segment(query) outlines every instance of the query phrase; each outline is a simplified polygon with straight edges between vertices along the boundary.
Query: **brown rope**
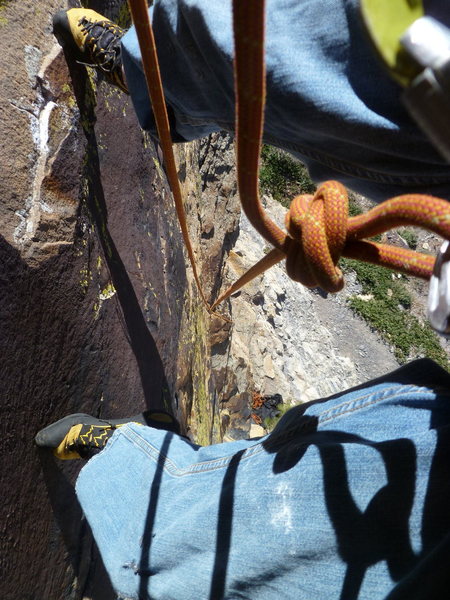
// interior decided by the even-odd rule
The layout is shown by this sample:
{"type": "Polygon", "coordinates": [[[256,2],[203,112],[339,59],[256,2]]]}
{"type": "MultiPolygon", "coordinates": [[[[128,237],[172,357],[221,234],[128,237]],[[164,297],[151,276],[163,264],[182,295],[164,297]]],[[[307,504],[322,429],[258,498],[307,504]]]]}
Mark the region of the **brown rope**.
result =
{"type": "Polygon", "coordinates": [[[265,97],[264,32],[265,0],[233,0],[233,22],[235,45],[236,133],[238,187],[243,209],[252,224],[274,249],[224,292],[211,308],[207,302],[201,286],[189,237],[177,172],[153,34],[145,0],[129,0],[140,47],[145,75],[154,113],[168,177],[174,198],[178,218],[200,296],[209,311],[255,277],[286,257],[286,268],[290,277],[310,287],[319,286],[328,291],[335,292],[343,288],[343,275],[336,265],[341,256],[356,258],[420,277],[430,278],[435,257],[362,239],[401,225],[414,225],[424,227],[450,240],[450,211],[447,201],[430,196],[409,194],[386,201],[364,215],[348,218],[348,203],[346,189],[337,182],[331,181],[321,185],[314,196],[300,196],[294,199],[286,217],[287,233],[283,232],[266,214],[259,198],[258,177],[265,97]]]}
{"type": "Polygon", "coordinates": [[[194,252],[190,241],[183,203],[183,199],[174,156],[168,116],[164,95],[159,66],[155,41],[149,17],[147,4],[145,0],[129,0],[129,5],[139,44],[147,87],[150,96],[167,175],[174,199],[177,215],[196,284],[203,302],[209,311],[211,310],[202,288],[197,270],[194,252]]]}
{"type": "Polygon", "coordinates": [[[286,267],[289,276],[309,287],[319,286],[330,292],[340,291],[344,283],[342,273],[336,265],[341,255],[354,258],[427,279],[431,276],[435,259],[431,256],[363,239],[402,225],[421,226],[450,240],[450,213],[448,201],[430,196],[411,194],[390,199],[363,215],[349,219],[347,194],[344,187],[336,181],[330,181],[321,185],[314,196],[304,195],[294,199],[286,217],[287,233],[283,232],[265,213],[259,197],[258,180],[260,150],[262,139],[265,90],[264,41],[264,0],[233,0],[233,22],[235,41],[236,121],[238,185],[242,206],[251,223],[265,239],[275,248],[222,294],[212,307],[217,305],[268,268],[286,257],[286,267]]]}
{"type": "Polygon", "coordinates": [[[410,194],[393,198],[373,208],[363,215],[347,218],[347,192],[339,182],[330,181],[319,187],[315,196],[304,195],[295,197],[286,216],[286,225],[291,237],[287,236],[283,251],[276,248],[271,251],[223,293],[213,305],[212,309],[253,279],[275,264],[286,258],[286,270],[290,277],[308,287],[319,287],[330,292],[339,291],[344,286],[341,270],[336,266],[341,256],[356,259],[378,265],[420,278],[430,279],[435,260],[433,256],[364,239],[384,232],[394,227],[409,225],[419,225],[450,240],[450,215],[448,202],[431,196],[410,194]],[[340,217],[341,224],[335,220],[340,217]]]}

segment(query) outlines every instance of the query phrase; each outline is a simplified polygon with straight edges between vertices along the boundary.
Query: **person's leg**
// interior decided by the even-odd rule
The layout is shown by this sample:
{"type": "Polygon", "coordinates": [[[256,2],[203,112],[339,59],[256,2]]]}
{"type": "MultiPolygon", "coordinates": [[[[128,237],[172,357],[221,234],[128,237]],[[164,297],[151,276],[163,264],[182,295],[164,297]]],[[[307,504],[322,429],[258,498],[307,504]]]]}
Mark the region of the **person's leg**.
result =
{"type": "MultiPolygon", "coordinates": [[[[264,136],[266,142],[289,151],[307,165],[314,181],[336,179],[353,189],[376,200],[403,193],[424,192],[447,197],[449,193],[450,169],[408,115],[401,103],[398,87],[383,69],[364,30],[359,12],[359,0],[322,0],[291,2],[284,0],[273,0],[267,4],[266,51],[267,91],[264,136]]],[[[197,139],[219,130],[234,131],[235,111],[234,96],[232,15],[231,4],[218,0],[197,0],[190,2],[175,0],[161,0],[149,9],[154,31],[173,141],[179,142],[197,139]]],[[[55,21],[55,34],[79,56],[79,60],[93,65],[104,72],[111,82],[125,89],[121,68],[115,68],[119,54],[125,70],[127,85],[140,125],[156,137],[155,122],[143,72],[139,45],[134,27],[125,33],[109,21],[104,36],[104,17],[86,9],[71,9],[55,21]],[[99,46],[101,56],[109,57],[103,65],[96,53],[99,46]],[[87,26],[80,15],[89,13],[87,26]]]]}
{"type": "Polygon", "coordinates": [[[127,598],[230,598],[243,597],[264,600],[325,598],[330,599],[383,598],[406,587],[410,593],[398,598],[415,598],[408,581],[426,597],[433,598],[447,571],[442,572],[442,547],[450,533],[448,506],[450,499],[450,375],[429,361],[420,361],[387,376],[331,398],[292,410],[269,437],[198,447],[172,434],[130,424],[121,428],[103,451],[86,464],[77,481],[77,496],[89,522],[116,592],[127,598]],[[432,573],[434,577],[421,579],[421,573],[432,573]]]}
{"type": "MultiPolygon", "coordinates": [[[[382,200],[401,193],[422,192],[449,196],[450,168],[409,116],[400,99],[400,88],[391,78],[376,55],[362,22],[359,0],[271,0],[266,3],[265,57],[267,90],[263,141],[291,152],[307,165],[313,180],[317,182],[334,179],[375,200],[382,200]]],[[[221,129],[234,133],[235,121],[235,102],[233,66],[234,49],[231,2],[220,0],[158,0],[150,10],[166,100],[173,110],[175,131],[186,140],[192,140],[221,129]]],[[[153,127],[153,114],[146,88],[135,27],[131,27],[122,40],[123,61],[133,104],[141,126],[145,129],[153,127]]]]}

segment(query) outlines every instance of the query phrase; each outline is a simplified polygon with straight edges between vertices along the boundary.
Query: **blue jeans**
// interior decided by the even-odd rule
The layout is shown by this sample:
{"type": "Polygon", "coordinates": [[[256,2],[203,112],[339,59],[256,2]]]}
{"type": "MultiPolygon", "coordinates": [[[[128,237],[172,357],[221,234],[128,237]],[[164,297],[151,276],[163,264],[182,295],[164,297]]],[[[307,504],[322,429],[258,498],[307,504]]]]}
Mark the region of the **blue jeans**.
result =
{"type": "MultiPolygon", "coordinates": [[[[267,0],[266,54],[268,90],[264,133],[265,141],[290,151],[308,166],[311,176],[317,182],[333,178],[376,201],[401,193],[424,192],[450,199],[450,169],[409,117],[400,100],[401,90],[390,78],[376,57],[362,25],[359,13],[359,0],[267,0]]],[[[230,0],[158,0],[151,11],[166,97],[171,109],[175,141],[196,139],[218,130],[234,131],[233,44],[230,0]]],[[[132,99],[141,127],[155,133],[154,120],[143,74],[140,53],[133,27],[123,38],[123,62],[132,99]]],[[[450,25],[450,14],[446,0],[425,0],[426,11],[450,25]]]]}
{"type": "Polygon", "coordinates": [[[86,464],[77,481],[77,493],[116,591],[121,598],[173,600],[234,599],[277,600],[363,600],[434,600],[448,597],[450,582],[450,375],[426,358],[367,384],[331,398],[296,407],[286,414],[271,435],[259,439],[199,447],[173,434],[138,425],[127,425],[116,432],[103,451],[86,464]]]}

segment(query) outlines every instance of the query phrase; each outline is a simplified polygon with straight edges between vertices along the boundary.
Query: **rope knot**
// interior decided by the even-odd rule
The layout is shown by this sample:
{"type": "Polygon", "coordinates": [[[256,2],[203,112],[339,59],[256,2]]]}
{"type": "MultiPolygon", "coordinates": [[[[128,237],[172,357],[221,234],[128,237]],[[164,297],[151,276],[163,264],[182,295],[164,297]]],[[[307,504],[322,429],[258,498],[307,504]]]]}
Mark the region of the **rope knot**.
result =
{"type": "Polygon", "coordinates": [[[295,197],[286,216],[286,227],[290,236],[286,240],[283,250],[286,254],[286,270],[290,277],[308,287],[319,287],[329,292],[337,292],[343,288],[344,282],[341,270],[336,266],[340,257],[346,241],[348,213],[348,197],[344,186],[336,182],[325,182],[317,190],[314,196],[308,195],[303,195],[295,197]]]}

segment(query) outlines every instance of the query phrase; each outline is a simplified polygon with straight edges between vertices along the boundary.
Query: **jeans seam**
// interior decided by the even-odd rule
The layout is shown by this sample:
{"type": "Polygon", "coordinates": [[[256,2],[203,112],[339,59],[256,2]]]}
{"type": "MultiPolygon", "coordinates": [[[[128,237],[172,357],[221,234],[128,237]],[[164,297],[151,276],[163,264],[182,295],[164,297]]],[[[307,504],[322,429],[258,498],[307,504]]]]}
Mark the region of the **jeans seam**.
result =
{"type": "MultiPolygon", "coordinates": [[[[373,392],[347,401],[340,405],[326,411],[318,416],[320,424],[333,420],[339,417],[365,408],[372,405],[399,397],[404,396],[405,392],[405,389],[389,394],[389,389],[398,389],[397,387],[380,390],[383,394],[383,395],[374,399],[373,396],[373,392]],[[370,401],[363,402],[369,395],[373,398],[370,401]],[[385,395],[387,391],[389,395],[385,395]],[[347,405],[347,409],[343,410],[347,405]],[[350,405],[355,405],[351,407],[350,405]]],[[[414,395],[422,395],[434,396],[434,394],[424,388],[416,388],[407,392],[409,396],[414,395]]]]}
{"type": "MultiPolygon", "coordinates": [[[[234,455],[231,455],[223,457],[191,464],[187,467],[183,468],[178,467],[171,459],[164,455],[154,446],[135,431],[124,426],[121,430],[121,434],[125,436],[129,441],[155,462],[157,462],[162,458],[164,461],[164,471],[174,477],[182,477],[197,473],[202,473],[214,471],[222,469],[227,466],[234,455]]],[[[254,446],[247,448],[241,458],[241,461],[250,458],[264,450],[261,442],[257,442],[254,446]]]]}

